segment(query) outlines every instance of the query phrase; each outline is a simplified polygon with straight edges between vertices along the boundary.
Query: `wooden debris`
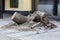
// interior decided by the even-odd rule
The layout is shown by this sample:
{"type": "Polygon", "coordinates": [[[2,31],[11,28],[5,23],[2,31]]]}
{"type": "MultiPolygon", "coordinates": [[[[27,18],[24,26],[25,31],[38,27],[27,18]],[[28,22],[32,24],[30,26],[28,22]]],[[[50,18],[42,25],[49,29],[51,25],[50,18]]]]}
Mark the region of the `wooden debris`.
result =
{"type": "Polygon", "coordinates": [[[47,14],[48,13],[44,12],[37,11],[35,12],[34,13],[27,16],[24,16],[16,12],[14,13],[11,19],[18,24],[22,24],[26,22],[28,23],[32,21],[36,23],[32,25],[31,28],[32,29],[36,27],[37,27],[38,24],[39,26],[42,25],[44,27],[50,28],[51,29],[58,26],[54,25],[56,24],[51,23],[47,16],[47,14]]]}

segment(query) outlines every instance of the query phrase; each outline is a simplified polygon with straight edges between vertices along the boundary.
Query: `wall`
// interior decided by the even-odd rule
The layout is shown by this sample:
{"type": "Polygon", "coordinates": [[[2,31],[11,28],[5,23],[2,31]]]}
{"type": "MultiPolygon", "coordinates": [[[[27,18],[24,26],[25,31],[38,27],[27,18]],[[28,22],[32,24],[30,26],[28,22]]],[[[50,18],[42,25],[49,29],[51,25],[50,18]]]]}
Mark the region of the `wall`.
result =
{"type": "Polygon", "coordinates": [[[10,0],[5,0],[5,10],[16,11],[31,11],[31,0],[19,0],[19,6],[18,7],[20,8],[10,8],[10,0]]]}

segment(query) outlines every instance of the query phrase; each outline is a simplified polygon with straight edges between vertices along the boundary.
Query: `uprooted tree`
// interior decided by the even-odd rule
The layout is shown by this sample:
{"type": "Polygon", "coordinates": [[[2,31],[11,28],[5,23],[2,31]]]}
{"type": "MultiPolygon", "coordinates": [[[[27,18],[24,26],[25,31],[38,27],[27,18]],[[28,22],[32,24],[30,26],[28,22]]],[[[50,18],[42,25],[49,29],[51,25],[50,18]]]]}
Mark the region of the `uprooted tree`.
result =
{"type": "Polygon", "coordinates": [[[36,22],[37,23],[31,26],[32,29],[36,27],[36,25],[41,25],[41,23],[44,27],[51,28],[49,29],[56,27],[56,25],[48,21],[50,20],[48,18],[46,12],[43,12],[37,11],[35,12],[34,13],[29,16],[31,17],[25,16],[24,16],[20,14],[17,12],[14,13],[11,19],[18,24],[22,24],[28,21],[29,20],[34,21],[32,22],[36,22]]]}

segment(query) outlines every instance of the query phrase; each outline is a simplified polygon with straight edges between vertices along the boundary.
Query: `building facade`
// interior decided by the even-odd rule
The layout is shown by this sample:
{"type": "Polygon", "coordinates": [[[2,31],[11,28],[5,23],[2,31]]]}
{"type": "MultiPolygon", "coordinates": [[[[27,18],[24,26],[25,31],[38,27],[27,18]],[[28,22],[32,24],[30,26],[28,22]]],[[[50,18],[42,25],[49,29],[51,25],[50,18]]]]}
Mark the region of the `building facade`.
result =
{"type": "Polygon", "coordinates": [[[9,13],[7,12],[12,13],[17,11],[18,12],[22,12],[22,14],[26,13],[25,14],[28,12],[33,12],[37,10],[38,0],[0,0],[0,13],[1,11],[0,15],[1,14],[4,12],[9,13]]]}

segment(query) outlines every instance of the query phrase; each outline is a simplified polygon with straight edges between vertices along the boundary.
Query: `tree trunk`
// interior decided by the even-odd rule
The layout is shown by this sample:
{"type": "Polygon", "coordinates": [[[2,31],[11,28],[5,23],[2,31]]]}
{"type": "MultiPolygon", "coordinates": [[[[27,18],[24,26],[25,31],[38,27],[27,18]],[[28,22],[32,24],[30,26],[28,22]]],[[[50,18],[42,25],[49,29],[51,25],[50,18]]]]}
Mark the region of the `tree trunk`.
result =
{"type": "Polygon", "coordinates": [[[28,19],[24,16],[16,12],[15,12],[12,17],[11,19],[18,24],[21,24],[26,22],[27,20],[28,19]]]}

